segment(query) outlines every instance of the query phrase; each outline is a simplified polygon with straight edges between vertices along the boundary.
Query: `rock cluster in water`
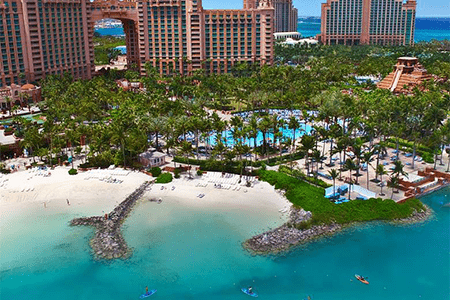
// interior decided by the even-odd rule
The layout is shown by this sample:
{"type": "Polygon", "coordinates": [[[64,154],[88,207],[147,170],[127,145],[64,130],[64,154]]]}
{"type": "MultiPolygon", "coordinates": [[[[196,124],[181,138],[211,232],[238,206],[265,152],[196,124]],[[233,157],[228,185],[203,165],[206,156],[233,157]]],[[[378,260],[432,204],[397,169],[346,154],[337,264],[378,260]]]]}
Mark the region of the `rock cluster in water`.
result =
{"type": "Polygon", "coordinates": [[[128,216],[137,200],[143,195],[146,189],[150,184],[149,182],[145,182],[116,207],[111,213],[107,214],[103,217],[99,216],[72,219],[71,225],[85,225],[94,226],[96,230],[95,234],[90,243],[96,258],[103,259],[107,259],[124,258],[130,255],[131,252],[122,236],[120,228],[125,218],[128,216]]]}
{"type": "Polygon", "coordinates": [[[338,224],[306,226],[307,222],[312,218],[312,212],[303,210],[304,209],[291,208],[290,221],[277,228],[255,236],[244,242],[244,247],[255,254],[272,254],[287,250],[291,247],[298,244],[317,237],[323,235],[332,233],[341,229],[341,225],[338,224]],[[305,224],[305,229],[299,229],[302,227],[302,223],[305,224]]]}

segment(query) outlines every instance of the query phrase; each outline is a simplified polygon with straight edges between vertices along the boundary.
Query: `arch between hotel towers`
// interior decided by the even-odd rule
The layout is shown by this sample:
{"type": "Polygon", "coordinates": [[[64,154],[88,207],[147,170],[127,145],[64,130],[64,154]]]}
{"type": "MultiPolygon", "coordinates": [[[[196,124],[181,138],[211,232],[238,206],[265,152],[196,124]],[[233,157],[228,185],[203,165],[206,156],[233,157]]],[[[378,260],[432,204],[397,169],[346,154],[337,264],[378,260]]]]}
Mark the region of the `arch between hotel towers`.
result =
{"type": "Polygon", "coordinates": [[[176,72],[187,74],[198,69],[203,69],[207,72],[228,72],[235,63],[240,62],[263,64],[271,64],[273,60],[273,41],[274,9],[271,0],[244,0],[243,9],[221,10],[204,10],[200,0],[18,0],[5,0],[0,3],[0,24],[3,30],[0,38],[15,43],[1,43],[2,56],[0,62],[0,87],[25,81],[35,82],[49,74],[71,73],[74,78],[91,78],[95,71],[93,38],[95,21],[106,18],[117,19],[123,23],[126,36],[127,58],[129,64],[135,64],[144,75],[147,61],[162,74],[176,72]]]}
{"type": "Polygon", "coordinates": [[[208,72],[228,72],[236,62],[243,62],[263,64],[273,62],[273,35],[274,9],[271,0],[244,0],[244,10],[204,10],[201,0],[122,0],[95,0],[90,2],[90,20],[92,25],[96,21],[106,18],[117,19],[123,22],[126,41],[128,66],[135,65],[144,73],[146,61],[165,75],[174,72],[185,74],[197,69],[204,69],[208,72]]]}

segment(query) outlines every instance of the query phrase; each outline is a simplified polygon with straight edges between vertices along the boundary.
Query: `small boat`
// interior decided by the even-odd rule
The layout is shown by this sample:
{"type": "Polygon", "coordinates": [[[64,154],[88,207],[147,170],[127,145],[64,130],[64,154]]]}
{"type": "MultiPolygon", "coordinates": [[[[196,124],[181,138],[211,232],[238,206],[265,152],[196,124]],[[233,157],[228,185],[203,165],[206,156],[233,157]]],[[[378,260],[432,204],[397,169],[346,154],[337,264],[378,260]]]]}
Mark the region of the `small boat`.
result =
{"type": "Polygon", "coordinates": [[[247,288],[242,288],[241,291],[246,294],[252,297],[258,297],[258,294],[254,292],[249,292],[247,288]]]}
{"type": "Polygon", "coordinates": [[[363,277],[357,274],[355,274],[355,278],[359,280],[361,282],[365,284],[369,284],[369,282],[363,277]]]}
{"type": "Polygon", "coordinates": [[[141,299],[143,299],[151,296],[157,292],[156,288],[155,290],[151,290],[146,293],[141,295],[140,298],[141,299]]]}

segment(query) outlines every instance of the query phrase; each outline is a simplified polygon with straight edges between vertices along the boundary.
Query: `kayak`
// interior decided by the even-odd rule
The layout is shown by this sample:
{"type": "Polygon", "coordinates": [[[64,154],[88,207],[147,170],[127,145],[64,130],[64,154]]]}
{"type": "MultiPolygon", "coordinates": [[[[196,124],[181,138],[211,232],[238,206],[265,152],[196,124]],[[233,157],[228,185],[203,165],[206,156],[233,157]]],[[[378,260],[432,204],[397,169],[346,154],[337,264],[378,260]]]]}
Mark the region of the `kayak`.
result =
{"type": "Polygon", "coordinates": [[[359,275],[355,274],[355,278],[359,280],[361,282],[367,284],[369,284],[369,282],[365,279],[359,275]]]}
{"type": "Polygon", "coordinates": [[[143,299],[151,296],[157,292],[156,288],[155,290],[150,290],[150,291],[146,293],[141,295],[140,298],[141,299],[143,299]]]}
{"type": "Polygon", "coordinates": [[[258,294],[254,292],[249,292],[247,288],[242,288],[241,291],[246,294],[252,297],[258,297],[258,294]]]}

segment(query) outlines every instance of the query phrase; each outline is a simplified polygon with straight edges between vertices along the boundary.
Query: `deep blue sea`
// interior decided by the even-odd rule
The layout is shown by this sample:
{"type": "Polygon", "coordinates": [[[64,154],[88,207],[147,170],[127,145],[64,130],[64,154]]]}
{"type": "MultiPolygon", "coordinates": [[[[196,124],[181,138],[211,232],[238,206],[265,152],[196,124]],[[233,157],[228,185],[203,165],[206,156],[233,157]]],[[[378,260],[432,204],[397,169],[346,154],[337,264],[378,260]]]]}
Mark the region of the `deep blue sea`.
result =
{"type": "MultiPolygon", "coordinates": [[[[439,40],[450,39],[450,18],[416,18],[415,40],[416,42],[423,41],[430,41],[433,39],[439,40]]],[[[320,18],[316,18],[312,17],[312,18],[299,19],[298,24],[298,30],[302,35],[304,37],[308,37],[315,36],[320,33],[320,18]]],[[[124,33],[122,28],[111,28],[109,29],[99,29],[95,30],[102,35],[123,35],[124,33]]]]}
{"type": "MultiPolygon", "coordinates": [[[[433,39],[439,40],[450,39],[450,18],[416,18],[415,37],[415,42],[424,41],[430,41],[433,39]]],[[[305,37],[315,36],[320,33],[320,18],[307,18],[303,19],[299,19],[298,26],[298,31],[305,37]]]]}
{"type": "Polygon", "coordinates": [[[24,213],[19,217],[7,217],[0,220],[0,299],[91,300],[116,300],[138,299],[146,286],[159,290],[151,299],[192,299],[201,300],[250,299],[239,290],[251,285],[261,298],[274,300],[303,299],[310,295],[313,300],[407,300],[411,299],[448,300],[450,276],[450,209],[442,206],[450,201],[450,189],[446,188],[421,199],[435,211],[434,218],[422,224],[397,226],[376,222],[351,228],[335,236],[307,244],[283,255],[272,257],[251,256],[241,247],[241,242],[255,233],[275,224],[273,220],[257,211],[251,213],[237,210],[202,209],[170,205],[167,201],[160,205],[142,200],[123,225],[124,238],[135,251],[130,259],[106,263],[92,260],[88,242],[94,231],[84,227],[69,227],[68,222],[74,215],[45,210],[45,214],[24,213]],[[369,278],[369,286],[354,280],[355,272],[369,278]]]}

